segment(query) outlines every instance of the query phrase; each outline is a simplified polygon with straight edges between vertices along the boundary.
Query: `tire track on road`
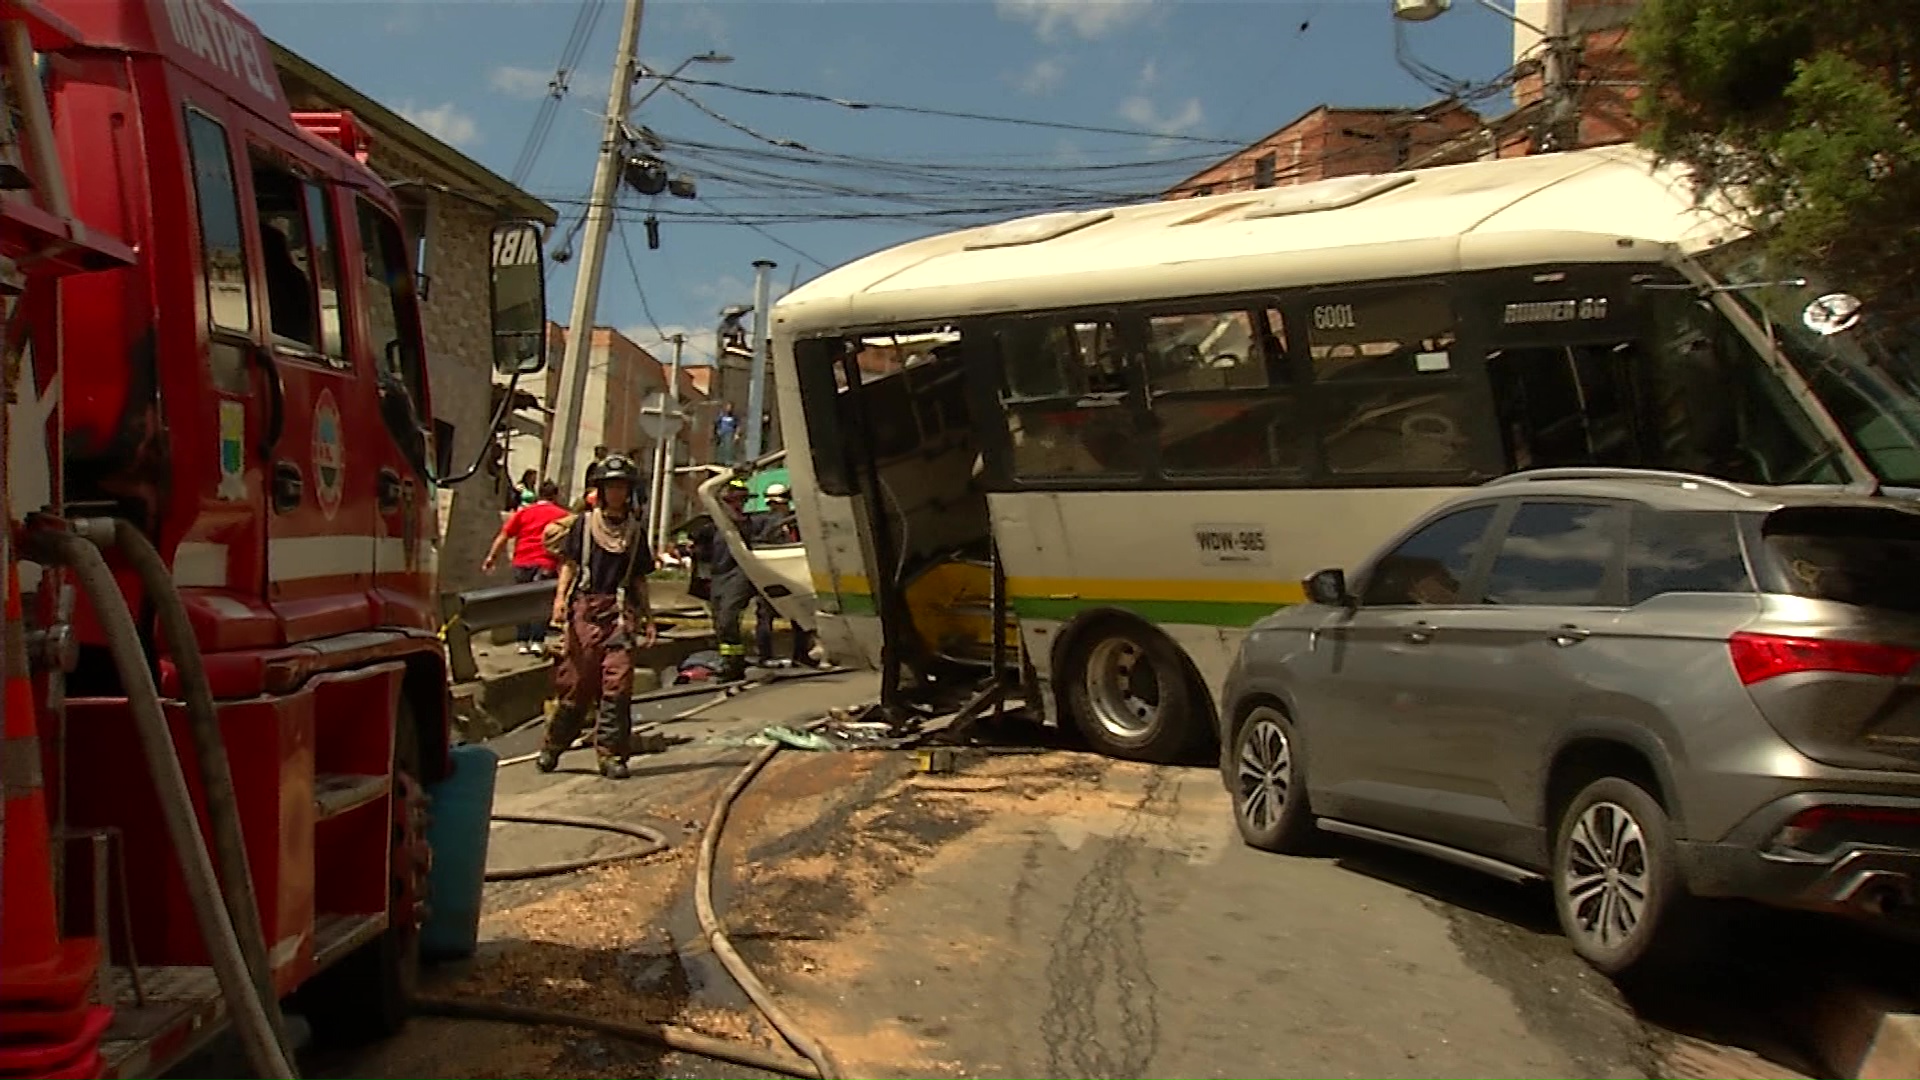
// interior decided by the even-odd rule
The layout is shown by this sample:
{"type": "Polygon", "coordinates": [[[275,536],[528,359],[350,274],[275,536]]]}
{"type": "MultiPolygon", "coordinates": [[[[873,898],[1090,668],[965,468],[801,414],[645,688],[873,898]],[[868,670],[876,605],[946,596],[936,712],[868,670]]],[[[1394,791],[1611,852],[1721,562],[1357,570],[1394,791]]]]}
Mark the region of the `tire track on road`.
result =
{"type": "Polygon", "coordinates": [[[1073,898],[1055,935],[1046,971],[1050,1002],[1039,1023],[1050,1074],[1114,1080],[1145,1075],[1159,1044],[1158,994],[1145,946],[1145,911],[1131,879],[1143,845],[1141,837],[1153,817],[1167,814],[1175,801],[1164,769],[1149,772],[1141,801],[1127,811],[1121,827],[1075,887],[1073,898]],[[1117,1030],[1104,1030],[1099,1013],[1104,991],[1111,994],[1118,1016],[1117,1030]]]}

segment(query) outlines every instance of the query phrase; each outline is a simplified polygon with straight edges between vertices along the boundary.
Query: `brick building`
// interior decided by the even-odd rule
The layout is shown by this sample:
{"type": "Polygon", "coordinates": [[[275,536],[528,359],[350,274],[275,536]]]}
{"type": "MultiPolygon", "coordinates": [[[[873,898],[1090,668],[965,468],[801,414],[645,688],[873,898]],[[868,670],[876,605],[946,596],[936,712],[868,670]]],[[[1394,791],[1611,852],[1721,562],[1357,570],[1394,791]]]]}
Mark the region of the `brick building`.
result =
{"type": "MultiPolygon", "coordinates": [[[[588,354],[588,370],[578,447],[581,474],[597,445],[630,455],[645,474],[651,471],[654,442],[642,431],[639,417],[649,394],[666,391],[669,366],[620,332],[608,327],[596,327],[588,354]]],[[[695,370],[684,366],[680,373],[680,406],[690,417],[677,436],[676,459],[680,466],[710,460],[710,422],[703,422],[709,411],[695,370]]],[[[529,411],[550,420],[553,403],[562,391],[566,327],[549,323],[549,364],[544,376],[522,384],[535,403],[529,411]]],[[[529,469],[540,472],[547,449],[545,424],[529,425],[509,442],[506,475],[516,478],[529,469]]],[[[677,485],[675,509],[677,515],[689,511],[697,482],[690,477],[677,485]]]]}
{"type": "MultiPolygon", "coordinates": [[[[1632,141],[1640,130],[1632,112],[1640,91],[1637,71],[1626,45],[1628,28],[1638,0],[1560,0],[1565,6],[1566,32],[1576,40],[1575,60],[1572,78],[1579,121],[1577,148],[1632,141]]],[[[1528,110],[1541,102],[1544,86],[1539,70],[1523,76],[1515,86],[1515,111],[1528,110]]],[[[1513,38],[1513,53],[1516,66],[1540,54],[1541,35],[1516,21],[1513,38]]],[[[1548,18],[1548,0],[1522,0],[1515,6],[1518,18],[1535,26],[1544,26],[1548,18]]],[[[1503,145],[1503,155],[1517,152],[1510,138],[1503,145]]]]}
{"type": "MultiPolygon", "coordinates": [[[[278,43],[271,43],[273,62],[294,111],[349,111],[370,135],[369,165],[397,190],[418,255],[417,268],[425,279],[422,316],[437,434],[443,439],[451,436],[455,469],[463,472],[485,450],[496,392],[491,360],[489,295],[491,230],[502,219],[533,219],[551,227],[558,218],[554,209],[278,43]]],[[[498,527],[506,476],[483,469],[471,479],[439,491],[442,538],[440,569],[442,592],[460,592],[480,584],[479,564],[498,527]]]]}
{"type": "Polygon", "coordinates": [[[1481,118],[1470,107],[1444,100],[1424,108],[1350,108],[1320,105],[1260,140],[1170,188],[1164,198],[1184,198],[1312,182],[1347,175],[1393,171],[1482,126],[1481,118]]]}

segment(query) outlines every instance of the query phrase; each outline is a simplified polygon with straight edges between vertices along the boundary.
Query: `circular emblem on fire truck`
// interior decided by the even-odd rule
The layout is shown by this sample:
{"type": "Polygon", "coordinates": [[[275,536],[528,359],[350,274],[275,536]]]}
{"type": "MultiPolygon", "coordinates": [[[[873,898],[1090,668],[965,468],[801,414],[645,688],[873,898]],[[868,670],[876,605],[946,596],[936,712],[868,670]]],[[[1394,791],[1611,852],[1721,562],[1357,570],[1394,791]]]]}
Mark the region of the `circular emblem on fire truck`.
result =
{"type": "Polygon", "coordinates": [[[312,463],[314,468],[317,500],[325,517],[331,521],[339,509],[343,496],[345,455],[340,413],[330,390],[322,390],[315,407],[312,432],[312,463]]]}

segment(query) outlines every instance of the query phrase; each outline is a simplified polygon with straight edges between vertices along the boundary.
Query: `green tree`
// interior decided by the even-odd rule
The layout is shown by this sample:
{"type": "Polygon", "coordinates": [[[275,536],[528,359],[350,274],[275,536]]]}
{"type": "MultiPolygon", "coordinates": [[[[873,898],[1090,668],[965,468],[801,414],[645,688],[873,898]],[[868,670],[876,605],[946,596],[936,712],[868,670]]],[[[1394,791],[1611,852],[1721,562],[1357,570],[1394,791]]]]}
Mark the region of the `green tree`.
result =
{"type": "Polygon", "coordinates": [[[1642,0],[1629,39],[1647,85],[1638,108],[1647,126],[1641,140],[1662,156],[1693,167],[1700,181],[1739,190],[1749,223],[1770,238],[1770,252],[1786,261],[1818,269],[1881,308],[1920,315],[1920,0],[1642,0]]]}

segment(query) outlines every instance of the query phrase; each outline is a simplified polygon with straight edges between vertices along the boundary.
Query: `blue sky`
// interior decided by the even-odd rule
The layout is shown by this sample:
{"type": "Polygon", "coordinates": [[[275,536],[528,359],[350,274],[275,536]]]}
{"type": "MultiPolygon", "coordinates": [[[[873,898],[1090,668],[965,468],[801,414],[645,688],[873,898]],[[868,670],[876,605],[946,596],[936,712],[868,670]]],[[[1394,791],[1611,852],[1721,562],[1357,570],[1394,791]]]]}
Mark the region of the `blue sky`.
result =
{"type": "MultiPolygon", "coordinates": [[[[638,289],[619,242],[612,244],[597,318],[655,349],[659,329],[689,333],[689,361],[706,356],[719,308],[751,302],[752,261],[774,260],[775,294],[851,258],[925,234],[1079,200],[1144,199],[1232,149],[1221,140],[1252,141],[1321,102],[1359,106],[1421,105],[1437,97],[1395,64],[1390,0],[1178,0],[648,0],[640,36],[643,61],[661,71],[709,49],[734,58],[728,65],[692,65],[685,75],[774,90],[1129,131],[1118,135],[863,109],[679,83],[698,105],[669,92],[655,93],[635,117],[665,142],[664,159],[696,180],[701,201],[622,195],[638,289]],[[648,250],[640,219],[650,208],[662,218],[660,249],[648,250]],[[902,209],[939,211],[930,217],[898,218],[902,209]]],[[[266,33],[506,175],[515,169],[583,0],[384,0],[239,0],[266,33]]],[[[620,10],[620,0],[586,0],[602,10],[525,187],[554,204],[568,227],[589,190],[620,10]]],[[[1422,62],[1461,80],[1495,77],[1511,64],[1511,24],[1467,0],[1443,18],[1406,29],[1405,40],[1422,62]]],[[[564,323],[571,303],[573,263],[551,271],[550,312],[564,323]]]]}

